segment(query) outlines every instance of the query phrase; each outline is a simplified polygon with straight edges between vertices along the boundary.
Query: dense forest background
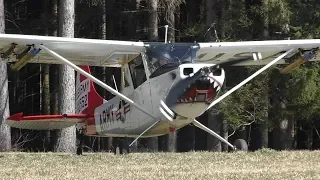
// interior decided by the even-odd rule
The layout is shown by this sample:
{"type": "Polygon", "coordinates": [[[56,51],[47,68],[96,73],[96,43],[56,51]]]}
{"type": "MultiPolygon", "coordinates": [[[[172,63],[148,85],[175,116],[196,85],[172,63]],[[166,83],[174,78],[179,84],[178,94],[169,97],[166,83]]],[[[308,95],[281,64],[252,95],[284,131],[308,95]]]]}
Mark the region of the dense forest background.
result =
{"type": "MultiPolygon", "coordinates": [[[[314,0],[150,0],[12,0],[0,0],[0,20],[6,23],[0,23],[1,33],[76,37],[81,38],[124,40],[137,41],[164,41],[165,25],[169,25],[168,40],[172,42],[200,42],[295,39],[310,38],[319,38],[320,23],[319,18],[320,1],[314,0]]],[[[300,149],[318,149],[320,145],[319,122],[320,102],[319,98],[320,72],[319,64],[314,62],[305,64],[290,74],[280,75],[279,70],[283,68],[280,64],[263,73],[222,102],[197,119],[231,141],[240,138],[247,140],[250,150],[256,150],[262,148],[271,148],[279,150],[300,149]]],[[[66,92],[67,87],[62,87],[61,82],[69,78],[63,75],[73,71],[59,67],[59,65],[29,64],[23,67],[19,72],[13,71],[2,63],[0,67],[2,77],[8,77],[9,101],[5,101],[4,87],[0,92],[2,104],[0,111],[2,115],[2,120],[11,114],[22,112],[27,115],[44,114],[58,114],[74,106],[66,104],[62,109],[59,99],[61,91],[66,92]],[[9,102],[9,108],[3,107],[9,102]]],[[[77,136],[74,127],[60,131],[33,131],[9,128],[2,123],[0,136],[1,140],[1,150],[34,151],[65,151],[74,152],[77,141],[77,136]]],[[[187,151],[196,150],[227,151],[227,146],[208,134],[191,125],[165,136],[139,140],[135,147],[136,151],[187,151]]],[[[226,91],[260,68],[256,67],[230,67],[226,69],[227,75],[226,91]]],[[[85,151],[111,151],[113,138],[85,137],[85,151]]],[[[117,69],[92,67],[93,73],[113,87],[110,75],[119,73],[117,69]]],[[[111,94],[96,86],[98,92],[106,98],[110,98],[111,94]]]]}

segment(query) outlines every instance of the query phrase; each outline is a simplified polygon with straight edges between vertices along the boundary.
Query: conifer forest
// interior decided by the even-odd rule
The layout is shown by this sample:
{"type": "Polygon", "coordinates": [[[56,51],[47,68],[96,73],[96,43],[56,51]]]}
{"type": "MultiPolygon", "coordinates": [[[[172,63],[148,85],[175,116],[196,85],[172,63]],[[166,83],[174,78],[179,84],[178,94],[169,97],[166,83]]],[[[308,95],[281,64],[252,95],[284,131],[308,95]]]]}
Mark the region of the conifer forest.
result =
{"type": "MultiPolygon", "coordinates": [[[[0,0],[0,33],[98,39],[151,42],[165,42],[165,25],[169,25],[167,37],[169,42],[223,42],[236,41],[301,39],[320,38],[320,0],[155,0],[0,0]]],[[[319,62],[308,62],[288,75],[278,73],[285,65],[277,65],[264,72],[196,119],[230,141],[241,138],[246,140],[250,151],[266,148],[278,150],[319,149],[320,144],[320,67],[319,62]]],[[[26,130],[9,127],[4,120],[13,114],[22,112],[26,115],[57,114],[66,111],[74,112],[74,105],[60,106],[61,99],[68,100],[66,93],[75,92],[72,88],[65,85],[61,81],[74,81],[74,71],[55,64],[28,64],[18,71],[13,71],[6,62],[0,61],[0,151],[53,152],[76,152],[76,147],[79,142],[79,136],[74,126],[60,130],[44,131],[26,130]]],[[[228,151],[227,145],[191,124],[170,134],[158,137],[138,139],[132,151],[167,151],[172,152],[203,151],[228,151]]],[[[226,83],[221,95],[258,70],[259,66],[231,66],[226,68],[226,83]]],[[[84,137],[84,152],[112,152],[114,138],[110,137],[84,137]]],[[[112,87],[116,87],[111,75],[119,76],[120,71],[116,68],[91,67],[92,73],[112,87]]],[[[98,93],[106,99],[113,98],[112,94],[95,85],[98,93]]]]}

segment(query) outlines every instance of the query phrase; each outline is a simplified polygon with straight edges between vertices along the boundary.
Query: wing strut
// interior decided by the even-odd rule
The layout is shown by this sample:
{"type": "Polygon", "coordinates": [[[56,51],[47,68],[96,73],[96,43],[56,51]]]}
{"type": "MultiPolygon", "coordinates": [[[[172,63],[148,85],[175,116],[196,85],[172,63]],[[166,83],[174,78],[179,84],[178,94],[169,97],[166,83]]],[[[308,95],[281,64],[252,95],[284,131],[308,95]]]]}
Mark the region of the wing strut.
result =
{"type": "Polygon", "coordinates": [[[111,87],[101,81],[90,74],[86,72],[82,69],[73,63],[61,56],[55,52],[51,50],[43,45],[40,45],[41,48],[45,50],[51,55],[57,59],[61,61],[65,64],[69,65],[71,68],[80,73],[84,76],[96,83],[107,90],[113,94],[117,96],[123,100],[128,102],[130,104],[143,112],[151,117],[156,120],[158,120],[157,118],[147,111],[147,110],[140,106],[130,99],[117,91],[111,87]]]}
{"type": "MultiPolygon", "coordinates": [[[[228,91],[210,104],[209,106],[204,112],[206,111],[218,103],[225,98],[238,89],[247,83],[255,77],[267,69],[278,61],[280,60],[293,51],[295,49],[290,49],[263,67],[250,76],[240,83],[228,91]]],[[[212,130],[208,128],[207,127],[196,120],[195,119],[192,123],[199,128],[205,131],[219,139],[221,141],[225,143],[229,146],[234,150],[236,150],[236,147],[231,144],[225,139],[218,134],[216,133],[212,130]]]]}
{"type": "Polygon", "coordinates": [[[161,121],[159,120],[157,120],[157,121],[146,129],[138,136],[133,140],[129,146],[130,147],[144,134],[150,129],[158,123],[161,121]]]}
{"type": "Polygon", "coordinates": [[[235,150],[235,147],[225,139],[215,132],[209,128],[202,124],[196,120],[194,119],[195,120],[191,123],[193,124],[197,127],[203,130],[217,138],[221,141],[225,143],[229,146],[234,150],[235,150]]]}
{"type": "Polygon", "coordinates": [[[238,89],[247,83],[261,73],[267,69],[278,61],[280,60],[286,56],[294,50],[295,49],[291,49],[287,51],[263,67],[250,76],[240,83],[231,89],[214,101],[212,102],[204,112],[206,111],[218,103],[225,98],[238,89]]]}

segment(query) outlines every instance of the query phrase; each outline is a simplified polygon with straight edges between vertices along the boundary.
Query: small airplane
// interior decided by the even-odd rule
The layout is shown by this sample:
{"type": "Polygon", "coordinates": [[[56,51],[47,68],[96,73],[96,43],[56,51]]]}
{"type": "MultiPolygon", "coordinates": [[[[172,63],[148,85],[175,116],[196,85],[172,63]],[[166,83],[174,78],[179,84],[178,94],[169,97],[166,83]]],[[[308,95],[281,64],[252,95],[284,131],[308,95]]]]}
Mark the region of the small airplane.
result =
{"type": "MultiPolygon", "coordinates": [[[[213,131],[194,119],[209,109],[274,64],[290,64],[296,60],[313,61],[320,60],[316,55],[320,43],[319,39],[231,42],[195,43],[139,42],[74,38],[28,35],[0,34],[0,44],[2,60],[10,63],[12,69],[19,70],[27,63],[67,64],[77,72],[76,81],[76,113],[69,113],[54,115],[45,115],[25,116],[21,113],[15,114],[7,118],[6,122],[9,126],[17,128],[39,130],[47,130],[60,129],[76,125],[81,135],[107,137],[126,137],[135,138],[133,142],[128,145],[126,141],[120,140],[116,144],[116,150],[121,153],[127,151],[140,138],[164,135],[190,124],[194,125],[214,136],[231,147],[232,150],[248,150],[246,142],[242,139],[238,139],[232,144],[213,131]],[[262,68],[222,95],[217,97],[225,81],[225,74],[224,67],[231,66],[265,65],[262,68]],[[114,81],[120,81],[120,88],[115,82],[115,89],[91,75],[90,66],[121,68],[121,77],[114,81]],[[107,100],[102,98],[96,91],[93,82],[115,95],[112,99],[107,100]]],[[[82,154],[82,139],[76,154],[82,154]]],[[[299,66],[295,65],[287,68],[286,73],[299,66]]]]}

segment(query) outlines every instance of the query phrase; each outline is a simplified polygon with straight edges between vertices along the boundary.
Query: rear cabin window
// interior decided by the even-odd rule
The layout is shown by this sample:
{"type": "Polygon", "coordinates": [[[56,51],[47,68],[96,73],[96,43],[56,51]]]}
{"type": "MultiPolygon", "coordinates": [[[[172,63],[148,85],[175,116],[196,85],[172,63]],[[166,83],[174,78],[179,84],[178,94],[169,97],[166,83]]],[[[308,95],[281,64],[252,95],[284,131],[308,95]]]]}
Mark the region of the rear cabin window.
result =
{"type": "Polygon", "coordinates": [[[130,61],[128,65],[129,65],[130,71],[132,78],[134,89],[135,89],[146,81],[147,79],[143,63],[141,53],[139,56],[134,59],[135,60],[130,61]]]}

